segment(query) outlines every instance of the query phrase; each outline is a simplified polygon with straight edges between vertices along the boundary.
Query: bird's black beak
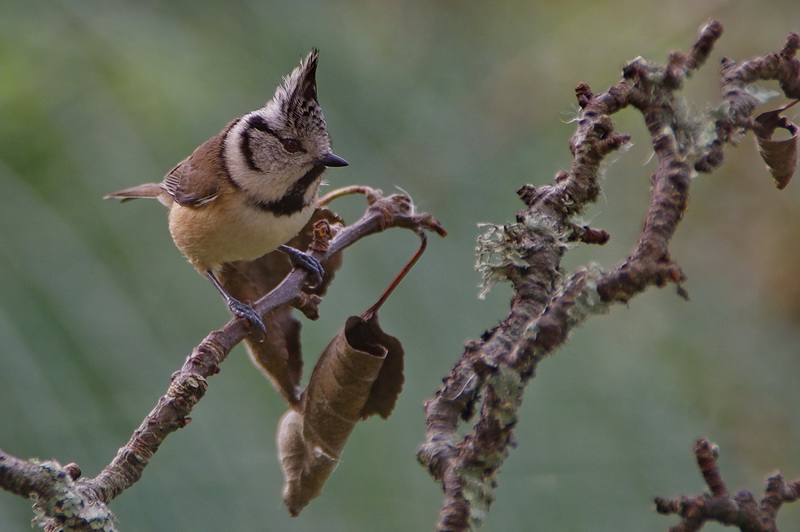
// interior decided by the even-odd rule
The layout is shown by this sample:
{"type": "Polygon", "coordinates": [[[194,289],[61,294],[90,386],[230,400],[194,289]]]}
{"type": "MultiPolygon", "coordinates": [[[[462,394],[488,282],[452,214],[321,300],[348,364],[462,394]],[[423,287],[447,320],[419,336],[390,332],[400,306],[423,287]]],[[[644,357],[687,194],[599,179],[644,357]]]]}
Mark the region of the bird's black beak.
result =
{"type": "Polygon", "coordinates": [[[322,157],[318,160],[318,164],[328,167],[342,167],[350,165],[346,160],[332,153],[328,153],[322,157]]]}

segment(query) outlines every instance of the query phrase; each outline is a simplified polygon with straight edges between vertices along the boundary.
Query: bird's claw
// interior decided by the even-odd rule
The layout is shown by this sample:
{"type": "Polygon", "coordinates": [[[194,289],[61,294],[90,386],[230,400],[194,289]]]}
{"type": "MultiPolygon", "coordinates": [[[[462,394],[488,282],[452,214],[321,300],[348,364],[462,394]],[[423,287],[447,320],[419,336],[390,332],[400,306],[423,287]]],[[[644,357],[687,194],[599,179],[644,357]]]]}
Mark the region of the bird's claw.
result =
{"type": "Polygon", "coordinates": [[[263,337],[266,337],[267,330],[261,318],[251,305],[246,304],[234,299],[230,299],[228,302],[228,308],[237,317],[245,319],[250,325],[258,328],[261,332],[263,337]]]}
{"type": "Polygon", "coordinates": [[[313,283],[311,286],[318,286],[323,282],[324,269],[319,261],[309,254],[286,245],[282,245],[279,249],[289,257],[290,261],[294,267],[298,267],[303,269],[311,275],[313,283]]]}

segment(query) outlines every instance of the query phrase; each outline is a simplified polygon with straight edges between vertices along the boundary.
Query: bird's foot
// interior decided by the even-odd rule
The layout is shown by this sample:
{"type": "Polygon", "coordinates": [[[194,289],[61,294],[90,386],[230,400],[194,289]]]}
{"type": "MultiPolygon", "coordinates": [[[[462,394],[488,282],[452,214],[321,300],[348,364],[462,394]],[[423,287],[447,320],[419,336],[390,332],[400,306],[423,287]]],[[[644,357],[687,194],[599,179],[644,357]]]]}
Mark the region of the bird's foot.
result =
{"type": "Polygon", "coordinates": [[[319,261],[309,254],[286,245],[282,245],[277,249],[289,257],[290,261],[294,267],[299,267],[305,270],[311,275],[313,283],[311,286],[319,286],[322,282],[324,273],[324,269],[319,261]]]}
{"type": "Polygon", "coordinates": [[[227,299],[227,305],[230,311],[237,317],[245,319],[250,325],[258,328],[261,332],[263,337],[266,337],[267,330],[260,316],[256,312],[251,305],[246,304],[233,298],[227,299]]]}

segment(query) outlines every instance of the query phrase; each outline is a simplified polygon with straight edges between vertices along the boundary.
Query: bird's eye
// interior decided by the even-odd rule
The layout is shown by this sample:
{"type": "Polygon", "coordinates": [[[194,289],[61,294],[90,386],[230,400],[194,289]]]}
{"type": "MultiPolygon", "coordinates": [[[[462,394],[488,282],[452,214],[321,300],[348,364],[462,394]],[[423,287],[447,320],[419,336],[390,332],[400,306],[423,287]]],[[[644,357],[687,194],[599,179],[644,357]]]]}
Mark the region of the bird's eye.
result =
{"type": "Polygon", "coordinates": [[[281,140],[282,145],[285,150],[290,153],[294,153],[300,150],[300,143],[297,139],[287,138],[281,140]]]}

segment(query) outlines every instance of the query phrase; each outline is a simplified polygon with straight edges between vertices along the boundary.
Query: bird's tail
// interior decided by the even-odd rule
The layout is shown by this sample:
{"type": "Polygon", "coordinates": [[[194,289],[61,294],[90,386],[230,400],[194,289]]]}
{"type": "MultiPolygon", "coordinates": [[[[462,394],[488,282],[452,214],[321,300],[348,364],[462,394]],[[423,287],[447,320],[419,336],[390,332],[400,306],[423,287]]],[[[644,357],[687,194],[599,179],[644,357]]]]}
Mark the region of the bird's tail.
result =
{"type": "Polygon", "coordinates": [[[157,199],[162,203],[168,206],[172,201],[171,197],[169,196],[159,183],[148,183],[125,189],[107,195],[102,199],[118,199],[122,202],[134,199],[147,198],[153,198],[157,199]]]}

